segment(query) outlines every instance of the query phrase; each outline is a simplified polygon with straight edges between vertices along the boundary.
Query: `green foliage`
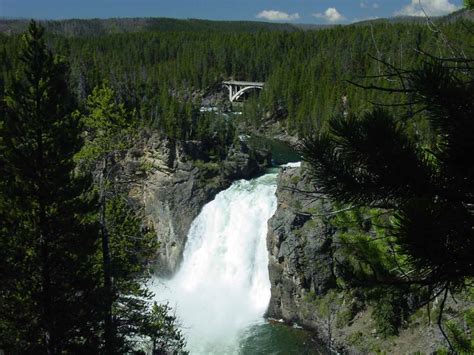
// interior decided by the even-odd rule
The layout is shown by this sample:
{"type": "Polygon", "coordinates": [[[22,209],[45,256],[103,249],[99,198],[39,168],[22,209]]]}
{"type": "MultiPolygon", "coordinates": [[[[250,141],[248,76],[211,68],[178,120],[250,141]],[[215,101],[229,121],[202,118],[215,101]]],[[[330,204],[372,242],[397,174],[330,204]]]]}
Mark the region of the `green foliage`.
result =
{"type": "MultiPolygon", "coordinates": [[[[474,127],[471,117],[474,111],[474,92],[471,69],[462,70],[450,67],[447,62],[439,60],[425,64],[420,68],[411,72],[406,80],[410,83],[409,95],[424,107],[424,115],[430,124],[430,129],[437,138],[434,143],[426,142],[421,143],[410,136],[405,123],[410,117],[396,117],[379,108],[359,118],[353,116],[339,117],[331,121],[329,132],[305,141],[304,155],[311,165],[320,189],[340,203],[383,208],[394,213],[394,217],[387,227],[386,232],[394,246],[392,251],[405,258],[401,266],[397,266],[401,273],[391,281],[404,279],[413,283],[439,285],[447,282],[453,285],[462,285],[467,277],[473,276],[471,257],[474,251],[472,241],[472,213],[469,202],[473,187],[472,182],[473,171],[470,157],[474,148],[472,138],[474,127]],[[414,269],[415,273],[407,277],[406,271],[414,269]]],[[[379,282],[390,282],[381,277],[379,282]]]]}
{"type": "Polygon", "coordinates": [[[453,321],[446,322],[446,327],[449,334],[450,339],[453,345],[456,352],[458,353],[465,354],[463,353],[469,354],[474,352],[474,342],[472,338],[464,331],[453,321]]]}
{"type": "Polygon", "coordinates": [[[315,299],[315,304],[320,315],[326,318],[331,316],[335,317],[337,312],[342,304],[343,300],[342,294],[335,290],[331,290],[323,296],[319,298],[319,297],[315,299]]]}
{"type": "Polygon", "coordinates": [[[403,264],[404,256],[396,253],[394,247],[392,238],[386,235],[384,227],[388,226],[389,220],[387,212],[378,209],[358,208],[352,208],[346,211],[342,210],[330,219],[328,222],[338,230],[337,253],[342,256],[341,260],[338,264],[340,277],[338,282],[341,286],[358,287],[365,287],[373,284],[373,280],[378,280],[389,279],[396,276],[400,272],[398,265],[403,264]]]}
{"type": "MultiPolygon", "coordinates": [[[[76,156],[76,160],[82,164],[90,166],[110,153],[117,151],[122,151],[131,145],[130,136],[134,127],[134,123],[132,119],[132,115],[125,107],[123,103],[117,103],[115,92],[106,84],[102,84],[101,86],[95,87],[92,93],[87,99],[87,114],[81,117],[84,126],[86,130],[86,136],[85,143],[81,150],[76,156]]],[[[77,112],[76,116],[81,116],[77,112]]]]}
{"type": "MultiPolygon", "coordinates": [[[[365,87],[381,93],[389,92],[398,98],[400,111],[377,107],[371,111],[360,115],[340,114],[330,121],[327,131],[306,139],[302,148],[305,159],[310,163],[318,191],[325,194],[338,203],[350,207],[378,208],[392,217],[383,223],[377,222],[384,237],[379,240],[370,229],[364,231],[360,223],[356,235],[342,236],[343,244],[352,246],[346,249],[347,258],[341,264],[343,279],[352,281],[347,284],[373,288],[371,297],[374,301],[374,317],[383,335],[395,334],[404,317],[407,294],[413,292],[413,285],[419,286],[416,296],[419,304],[430,301],[433,295],[444,295],[440,304],[438,322],[442,332],[442,316],[448,291],[455,292],[464,288],[474,274],[472,266],[473,244],[472,178],[474,173],[471,158],[474,153],[473,134],[474,94],[473,71],[464,52],[459,51],[459,58],[442,59],[426,54],[423,64],[402,73],[389,64],[386,68],[397,80],[399,86],[393,88],[374,82],[365,87]],[[422,129],[412,130],[422,122],[422,129]],[[414,109],[421,114],[413,116],[414,109]],[[357,244],[363,244],[365,248],[361,249],[357,244]]],[[[453,324],[448,324],[450,335],[461,349],[467,349],[469,341],[453,324]]]]}
{"type": "Polygon", "coordinates": [[[98,185],[104,210],[101,221],[102,231],[102,250],[97,254],[98,267],[105,273],[107,267],[107,276],[112,282],[112,290],[104,289],[105,295],[104,300],[107,300],[107,294],[111,295],[110,303],[103,306],[106,310],[109,306],[113,321],[114,334],[113,345],[114,352],[131,352],[136,346],[137,340],[149,335],[150,330],[144,328],[144,324],[161,321],[168,327],[165,333],[158,335],[161,342],[180,340],[179,344],[172,343],[178,348],[184,346],[184,341],[177,330],[173,333],[175,325],[173,317],[166,315],[170,308],[166,306],[155,306],[150,312],[149,305],[152,295],[144,285],[150,276],[148,269],[158,246],[154,231],[143,229],[140,219],[125,196],[116,190],[114,181],[111,177],[111,171],[115,168],[111,164],[111,156],[131,146],[136,122],[133,119],[133,114],[125,108],[124,104],[117,101],[115,93],[107,84],[95,88],[87,100],[87,114],[83,116],[82,120],[86,129],[86,143],[75,159],[91,169],[102,160],[101,178],[98,185]],[[108,247],[104,250],[104,238],[108,247]]]}
{"type": "Polygon", "coordinates": [[[205,162],[201,160],[197,160],[193,162],[193,165],[201,171],[204,177],[206,177],[206,178],[215,176],[219,171],[220,167],[217,163],[213,162],[205,162]]]}
{"type": "Polygon", "coordinates": [[[384,337],[397,335],[403,320],[407,318],[410,312],[407,301],[409,296],[416,298],[417,294],[409,287],[380,287],[383,282],[399,277],[401,272],[400,265],[404,265],[406,258],[402,255],[396,252],[393,239],[385,234],[385,229],[389,224],[389,213],[376,209],[353,208],[338,213],[330,220],[331,224],[339,230],[337,237],[338,243],[337,251],[338,263],[338,284],[350,290],[354,290],[363,299],[352,303],[353,308],[349,307],[343,308],[338,316],[338,320],[343,326],[349,323],[343,319],[351,319],[360,309],[360,302],[371,305],[373,309],[372,316],[375,322],[378,333],[384,337]]]}
{"type": "MultiPolygon", "coordinates": [[[[180,32],[191,33],[195,32],[214,33],[253,33],[265,31],[298,31],[299,28],[290,24],[248,21],[220,21],[197,19],[180,19],[153,17],[146,18],[121,18],[99,19],[78,19],[50,20],[40,21],[41,25],[45,27],[48,33],[52,33],[72,37],[78,36],[87,37],[103,36],[109,34],[136,32],[180,32]]],[[[26,20],[17,19],[12,21],[2,19],[1,25],[13,33],[24,31],[28,24],[26,20]]]]}
{"type": "Polygon", "coordinates": [[[359,312],[365,308],[364,303],[359,298],[360,295],[356,292],[344,291],[343,294],[343,301],[337,314],[336,327],[341,328],[351,325],[355,317],[359,312]]]}
{"type": "MultiPolygon", "coordinates": [[[[26,338],[24,348],[12,350],[43,352],[45,321],[41,303],[43,299],[41,240],[37,220],[42,205],[52,227],[51,259],[57,267],[52,272],[53,281],[62,289],[51,299],[62,315],[52,328],[65,343],[57,345],[71,352],[88,348],[92,354],[100,346],[96,302],[101,253],[98,248],[89,207],[80,196],[88,185],[72,176],[74,164],[71,158],[80,149],[79,116],[86,129],[84,147],[76,157],[83,169],[93,169],[97,161],[129,146],[134,129],[140,125],[159,130],[172,139],[200,140],[210,160],[202,160],[213,174],[216,162],[226,157],[230,143],[237,141],[233,119],[198,112],[199,95],[228,78],[265,81],[265,89],[259,96],[251,97],[244,109],[243,119],[258,128],[262,118],[279,121],[289,132],[305,136],[315,131],[329,130],[322,148],[334,148],[329,141],[339,135],[337,150],[321,152],[326,168],[335,170],[341,178],[325,185],[344,202],[366,205],[371,209],[349,212],[334,223],[353,223],[340,237],[345,247],[341,275],[367,283],[397,281],[414,267],[419,272],[409,275],[422,277],[441,254],[446,262],[436,269],[449,272],[431,275],[430,280],[447,280],[470,272],[461,266],[473,258],[469,238],[458,238],[473,232],[466,207],[473,203],[455,200],[471,188],[472,170],[463,175],[472,147],[472,80],[468,71],[457,72],[448,66],[428,65],[411,78],[410,86],[415,92],[404,99],[417,102],[409,108],[397,107],[364,114],[369,100],[392,104],[400,101],[388,91],[376,92],[359,90],[345,82],[362,75],[380,75],[382,66],[366,56],[378,47],[380,58],[396,66],[413,67],[425,59],[410,48],[422,48],[433,53],[446,54],[445,42],[433,40],[430,29],[423,25],[406,24],[339,27],[318,31],[260,32],[234,30],[190,32],[170,31],[176,23],[140,24],[142,33],[114,33],[120,26],[111,19],[111,27],[97,32],[105,35],[75,37],[49,36],[48,44],[71,59],[70,69],[47,50],[40,30],[18,58],[20,37],[0,35],[0,89],[9,88],[0,105],[0,194],[0,261],[2,269],[0,324],[0,349],[26,338]],[[389,220],[374,215],[394,206],[398,208],[390,235],[382,239],[379,229],[389,225],[389,220]],[[66,84],[65,77],[70,76],[76,98],[88,110],[84,116],[70,114],[75,106],[66,84]],[[38,111],[32,109],[34,87],[41,89],[38,111]],[[411,113],[423,107],[427,115],[413,120],[411,113]],[[345,194],[336,190],[343,186],[350,191],[345,194]],[[334,114],[342,118],[329,123],[334,114]],[[149,26],[164,32],[147,31],[149,26]]],[[[147,296],[138,284],[145,276],[143,265],[150,256],[146,251],[153,243],[120,195],[108,182],[99,188],[107,198],[105,223],[110,230],[116,325],[122,348],[131,349],[133,334],[139,334],[147,319],[144,300],[147,296]]],[[[443,25],[441,30],[453,44],[472,41],[472,35],[461,22],[443,25]]],[[[388,333],[397,327],[396,308],[388,307],[389,296],[376,311],[382,322],[392,318],[387,327],[388,333]]],[[[75,34],[88,32],[81,21],[71,22],[75,34]]],[[[210,24],[187,21],[187,25],[205,28],[210,24]]],[[[392,81],[382,81],[379,86],[387,89],[392,81]]]]}
{"type": "MultiPolygon", "coordinates": [[[[0,227],[0,304],[0,348],[12,353],[99,353],[113,349],[115,353],[126,353],[135,350],[138,340],[151,334],[160,340],[159,347],[169,341],[179,352],[185,344],[175,327],[174,318],[167,315],[170,307],[164,306],[152,312],[149,303],[151,295],[143,285],[149,276],[147,268],[157,247],[154,232],[142,228],[140,219],[123,195],[111,191],[99,214],[89,175],[98,160],[107,161],[108,155],[129,146],[128,138],[134,123],[132,116],[124,105],[115,103],[115,93],[106,85],[96,88],[88,99],[88,115],[80,116],[67,84],[68,66],[46,48],[42,29],[32,21],[21,51],[21,63],[15,76],[9,79],[4,99],[0,102],[0,227]],[[98,239],[99,231],[98,224],[107,226],[110,257],[111,294],[103,285],[104,251],[98,239]],[[110,307],[106,300],[112,294],[113,347],[107,347],[104,341],[104,315],[110,307]],[[166,330],[157,336],[158,327],[152,333],[143,326],[163,320],[166,330]],[[80,152],[82,128],[80,118],[86,129],[86,144],[80,152]],[[82,164],[79,170],[74,163],[74,157],[82,164]]],[[[111,184],[104,184],[98,189],[102,192],[111,184]]]]}
{"type": "MultiPolygon", "coordinates": [[[[462,315],[461,319],[456,319],[456,318],[449,320],[446,324],[447,331],[449,335],[450,340],[456,352],[462,354],[467,354],[474,353],[474,337],[473,333],[474,329],[474,308],[470,307],[462,315]]],[[[472,303],[474,300],[474,290],[471,288],[467,293],[466,301],[472,303]]]]}
{"type": "MultiPolygon", "coordinates": [[[[157,314],[149,313],[149,302],[152,296],[145,286],[145,281],[149,278],[148,265],[152,260],[157,246],[156,236],[153,232],[142,228],[140,219],[123,194],[117,192],[114,181],[111,177],[112,166],[111,156],[131,146],[131,140],[135,126],[132,113],[126,109],[123,103],[117,102],[115,93],[107,84],[95,88],[87,100],[88,114],[84,115],[82,120],[86,129],[86,143],[75,159],[91,169],[102,160],[102,167],[98,187],[100,192],[103,211],[100,215],[100,223],[102,227],[102,248],[97,256],[98,266],[112,285],[104,288],[104,300],[110,299],[110,304],[104,304],[104,308],[109,310],[112,317],[114,333],[113,346],[114,352],[126,352],[135,349],[137,340],[145,335],[143,325],[152,320],[158,321],[157,317],[166,315],[167,307],[161,308],[161,313],[157,314]]],[[[174,319],[167,317],[166,321],[169,327],[174,326],[174,319]]],[[[163,334],[160,340],[165,341],[163,334]]]]}
{"type": "Polygon", "coordinates": [[[155,233],[151,230],[143,229],[141,225],[141,219],[122,195],[117,195],[109,200],[106,207],[107,223],[110,235],[110,242],[111,254],[113,255],[112,268],[115,281],[115,286],[122,292],[129,290],[133,290],[147,278],[148,264],[152,262],[156,250],[158,246],[155,233]]]}
{"type": "Polygon", "coordinates": [[[375,322],[378,333],[385,337],[398,334],[399,329],[406,314],[408,309],[406,302],[405,295],[402,290],[391,287],[386,288],[377,288],[371,291],[371,294],[373,306],[373,311],[372,316],[375,322]]]}
{"type": "Polygon", "coordinates": [[[163,87],[159,97],[160,105],[157,109],[157,116],[153,122],[152,127],[160,129],[170,138],[182,140],[192,139],[197,134],[196,130],[199,130],[199,113],[194,103],[181,97],[179,93],[173,94],[175,95],[169,93],[169,88],[163,87]]]}
{"type": "Polygon", "coordinates": [[[90,187],[90,181],[75,176],[73,157],[81,145],[79,121],[72,113],[75,107],[66,79],[68,75],[68,66],[63,60],[53,55],[46,47],[42,28],[32,21],[27,34],[23,35],[23,43],[20,53],[21,63],[15,76],[10,79],[7,87],[0,117],[0,215],[0,267],[1,271],[0,297],[0,348],[12,353],[74,353],[79,351],[92,352],[98,347],[100,321],[97,317],[98,299],[97,289],[98,275],[94,272],[92,263],[97,230],[94,224],[89,222],[94,207],[82,196],[90,187]]]}
{"type": "Polygon", "coordinates": [[[214,113],[207,113],[200,116],[197,125],[195,133],[191,138],[201,141],[203,145],[204,151],[209,158],[214,161],[219,161],[225,158],[231,145],[235,142],[237,138],[235,126],[231,120],[214,113]]]}
{"type": "Polygon", "coordinates": [[[365,337],[363,333],[359,331],[351,334],[347,339],[348,344],[356,346],[360,346],[360,345],[364,344],[365,337]]]}
{"type": "Polygon", "coordinates": [[[296,176],[292,176],[290,182],[292,183],[290,184],[296,185],[300,182],[301,178],[299,175],[294,175],[296,176]]]}
{"type": "Polygon", "coordinates": [[[176,326],[176,317],[171,315],[172,309],[167,304],[159,305],[155,302],[152,307],[151,314],[144,326],[143,333],[151,339],[152,347],[152,354],[160,354],[164,353],[169,354],[187,354],[185,350],[185,342],[182,333],[176,326]]]}
{"type": "MultiPolygon", "coordinates": [[[[149,302],[153,295],[143,286],[149,277],[148,265],[153,259],[154,253],[157,248],[156,236],[153,232],[142,228],[140,218],[120,194],[108,200],[106,208],[107,226],[109,234],[111,262],[111,274],[113,279],[114,295],[112,312],[116,331],[116,342],[115,347],[116,351],[123,352],[133,350],[137,340],[135,338],[143,335],[143,324],[149,321],[149,302]]],[[[97,260],[100,268],[102,257],[98,250],[97,260]]]]}
{"type": "MultiPolygon", "coordinates": [[[[75,37],[51,36],[50,41],[53,46],[71,58],[71,75],[77,97],[84,103],[93,88],[107,80],[127,108],[136,110],[136,121],[160,130],[172,137],[188,137],[193,135],[195,125],[202,117],[196,110],[201,94],[214,93],[222,80],[231,78],[266,82],[265,88],[259,95],[251,98],[244,107],[244,118],[259,129],[262,118],[279,120],[283,127],[302,136],[325,127],[331,116],[345,111],[359,113],[366,109],[368,100],[389,104],[397,101],[393,94],[360,91],[345,82],[364,75],[380,75],[380,64],[371,60],[366,54],[376,54],[376,45],[380,53],[380,58],[395,65],[408,67],[420,63],[422,59],[412,48],[419,48],[436,53],[446,52],[443,41],[433,40],[430,30],[423,24],[394,24],[378,23],[371,26],[339,26],[335,28],[313,31],[239,33],[230,31],[165,32],[113,33],[90,37],[75,37]]],[[[1,74],[13,72],[17,63],[13,57],[17,50],[18,37],[14,36],[0,36],[0,57],[1,74]]],[[[442,32],[455,44],[470,41],[471,35],[461,23],[442,24],[442,32]]],[[[422,130],[422,122],[411,130],[422,130]]],[[[397,113],[401,109],[391,108],[397,113]]],[[[388,80],[382,86],[389,86],[388,80]]]]}
{"type": "Polygon", "coordinates": [[[464,5],[467,9],[471,10],[474,9],[474,0],[464,0],[464,5]]]}

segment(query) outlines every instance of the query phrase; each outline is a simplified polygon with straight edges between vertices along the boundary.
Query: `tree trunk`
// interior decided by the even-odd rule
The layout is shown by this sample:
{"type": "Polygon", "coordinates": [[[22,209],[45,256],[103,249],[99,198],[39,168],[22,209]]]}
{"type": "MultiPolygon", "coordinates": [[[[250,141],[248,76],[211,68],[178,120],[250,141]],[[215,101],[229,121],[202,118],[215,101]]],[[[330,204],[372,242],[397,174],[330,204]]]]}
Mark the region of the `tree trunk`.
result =
{"type": "Polygon", "coordinates": [[[100,175],[100,211],[99,220],[101,232],[103,261],[103,277],[105,296],[105,306],[104,321],[105,327],[104,331],[105,341],[105,354],[114,354],[115,336],[114,331],[112,310],[113,296],[111,268],[111,261],[109,243],[109,236],[106,224],[106,183],[105,178],[107,171],[107,156],[105,156],[102,161],[102,169],[100,175]]]}
{"type": "Polygon", "coordinates": [[[47,239],[42,230],[40,228],[39,237],[40,242],[41,268],[42,298],[42,308],[44,328],[44,341],[47,354],[51,355],[55,353],[55,343],[52,329],[51,290],[50,265],[49,264],[49,247],[47,239]]]}
{"type": "Polygon", "coordinates": [[[47,230],[44,191],[45,187],[44,162],[43,133],[41,125],[42,118],[40,112],[41,99],[39,91],[39,83],[37,82],[34,88],[36,96],[35,99],[35,107],[36,119],[40,127],[36,129],[36,138],[37,144],[36,159],[38,179],[37,200],[39,209],[38,214],[37,236],[39,241],[39,249],[41,264],[41,296],[42,320],[44,331],[44,343],[47,355],[55,354],[56,348],[55,335],[53,329],[53,317],[51,293],[51,282],[49,234],[47,230]]]}

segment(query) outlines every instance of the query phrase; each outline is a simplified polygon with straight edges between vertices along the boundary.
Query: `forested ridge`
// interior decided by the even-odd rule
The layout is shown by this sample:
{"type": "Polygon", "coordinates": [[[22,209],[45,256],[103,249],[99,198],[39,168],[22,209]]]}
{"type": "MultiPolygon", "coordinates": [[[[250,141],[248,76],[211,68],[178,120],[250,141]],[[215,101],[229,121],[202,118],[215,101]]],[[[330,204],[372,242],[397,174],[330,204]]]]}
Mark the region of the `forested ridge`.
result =
{"type": "MultiPolygon", "coordinates": [[[[290,31],[298,29],[295,25],[250,21],[217,21],[197,19],[178,19],[153,17],[155,18],[122,18],[100,19],[78,19],[56,20],[44,20],[39,22],[49,33],[68,36],[99,36],[107,34],[134,32],[195,32],[199,31],[222,32],[245,32],[274,31],[290,31]]],[[[0,32],[20,33],[26,30],[28,25],[28,20],[4,20],[0,19],[0,32]]]]}
{"type": "MultiPolygon", "coordinates": [[[[100,36],[106,34],[129,32],[154,32],[158,31],[181,32],[188,32],[207,31],[212,32],[255,33],[261,31],[289,31],[323,29],[336,26],[335,25],[278,23],[272,22],[250,21],[223,21],[196,19],[195,18],[181,19],[154,17],[142,18],[73,19],[55,20],[40,20],[39,22],[49,33],[68,36],[100,36]]],[[[28,19],[18,19],[0,18],[0,32],[9,33],[22,33],[28,28],[28,19]]],[[[354,24],[359,25],[365,25],[378,22],[387,23],[426,23],[426,17],[400,16],[388,18],[382,18],[360,21],[354,24]]],[[[446,16],[434,17],[433,21],[440,23],[452,22],[461,19],[473,19],[473,14],[464,10],[460,10],[446,16]]]]}
{"type": "MultiPolygon", "coordinates": [[[[177,112],[177,104],[198,107],[200,96],[216,88],[220,89],[220,82],[225,79],[264,81],[266,86],[259,99],[249,102],[247,120],[258,126],[263,115],[283,119],[290,133],[303,135],[324,126],[328,119],[343,107],[343,100],[351,111],[357,112],[367,107],[369,101],[379,101],[389,104],[395,102],[393,95],[360,90],[346,82],[364,76],[380,74],[380,64],[369,55],[400,67],[412,67],[421,61],[422,57],[416,49],[438,54],[447,52],[443,40],[424,24],[377,24],[364,26],[343,26],[317,31],[298,31],[242,33],[235,31],[212,31],[119,33],[97,36],[66,37],[55,35],[48,35],[48,44],[57,52],[69,59],[71,70],[71,78],[76,96],[82,103],[95,86],[107,80],[127,106],[136,111],[139,119],[144,125],[163,130],[173,136],[186,137],[196,123],[195,112],[190,108],[181,113],[177,112]]],[[[2,82],[6,80],[17,64],[15,54],[18,50],[18,37],[2,35],[0,43],[2,82]]],[[[472,43],[472,37],[461,22],[441,26],[442,33],[454,43],[472,43]]]]}

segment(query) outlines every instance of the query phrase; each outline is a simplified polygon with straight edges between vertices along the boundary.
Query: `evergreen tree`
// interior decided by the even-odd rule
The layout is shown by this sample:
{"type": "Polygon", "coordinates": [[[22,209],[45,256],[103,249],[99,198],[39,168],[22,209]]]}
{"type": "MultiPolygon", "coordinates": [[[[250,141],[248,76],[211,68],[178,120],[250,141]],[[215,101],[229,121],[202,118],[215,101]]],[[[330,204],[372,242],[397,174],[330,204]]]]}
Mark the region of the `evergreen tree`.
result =
{"type": "Polygon", "coordinates": [[[0,171],[2,178],[0,185],[0,246],[1,254],[0,267],[2,271],[0,286],[0,347],[10,352],[55,354],[97,349],[98,322],[95,313],[96,297],[95,289],[96,279],[90,262],[93,254],[96,233],[94,226],[86,221],[92,209],[80,196],[90,187],[88,180],[75,178],[73,157],[81,146],[79,121],[72,113],[75,107],[66,81],[68,70],[67,64],[48,50],[43,39],[43,29],[32,21],[24,38],[24,45],[21,51],[21,68],[8,85],[4,100],[4,110],[0,119],[0,171]]]}
{"type": "Polygon", "coordinates": [[[176,329],[176,317],[171,315],[170,314],[172,310],[167,304],[163,305],[159,305],[155,302],[152,307],[151,314],[146,323],[145,328],[145,334],[147,334],[151,340],[151,349],[153,355],[170,354],[178,354],[183,355],[188,353],[184,351],[185,343],[181,331],[176,329]]]}
{"type": "Polygon", "coordinates": [[[116,104],[114,91],[104,84],[100,87],[96,87],[88,98],[88,105],[89,115],[84,116],[83,120],[88,137],[83,148],[76,157],[82,165],[88,167],[87,171],[94,171],[95,166],[98,162],[99,220],[101,241],[103,284],[104,338],[105,354],[115,354],[119,348],[116,322],[114,322],[113,305],[117,298],[117,293],[113,283],[113,278],[110,229],[108,225],[107,205],[108,193],[111,183],[108,179],[111,167],[111,158],[118,152],[127,146],[124,140],[127,136],[127,130],[130,126],[130,117],[123,104],[116,104]]]}
{"type": "Polygon", "coordinates": [[[444,59],[428,56],[423,65],[418,69],[402,72],[396,69],[391,77],[397,77],[402,84],[400,88],[369,87],[402,95],[408,107],[405,115],[396,116],[379,107],[359,117],[353,115],[337,117],[330,122],[330,131],[305,140],[302,150],[305,158],[310,164],[318,190],[338,202],[355,207],[379,208],[394,215],[386,229],[396,267],[379,274],[374,266],[365,281],[367,285],[421,286],[427,290],[425,303],[442,294],[438,323],[441,328],[441,318],[447,295],[466,287],[474,275],[474,168],[472,162],[474,151],[474,71],[471,65],[472,61],[464,57],[444,59]],[[420,135],[412,134],[409,128],[415,121],[411,111],[414,106],[421,114],[433,138],[422,140],[420,135]]]}
{"type": "Polygon", "coordinates": [[[169,307],[162,306],[150,307],[150,301],[153,295],[145,285],[150,276],[148,269],[157,248],[156,236],[154,232],[143,228],[140,218],[120,186],[121,182],[114,172],[118,167],[116,158],[132,145],[131,137],[135,136],[133,114],[121,103],[116,101],[115,93],[107,84],[95,88],[87,101],[87,114],[82,117],[86,131],[86,141],[82,150],[75,156],[85,171],[96,171],[96,184],[99,194],[99,212],[98,216],[100,228],[101,246],[97,259],[102,261],[97,265],[102,272],[103,297],[101,310],[104,321],[104,335],[103,350],[108,354],[127,353],[136,349],[140,342],[154,341],[157,345],[156,350],[165,351],[172,349],[176,353],[183,350],[185,342],[175,323],[175,319],[168,315],[169,307]]]}

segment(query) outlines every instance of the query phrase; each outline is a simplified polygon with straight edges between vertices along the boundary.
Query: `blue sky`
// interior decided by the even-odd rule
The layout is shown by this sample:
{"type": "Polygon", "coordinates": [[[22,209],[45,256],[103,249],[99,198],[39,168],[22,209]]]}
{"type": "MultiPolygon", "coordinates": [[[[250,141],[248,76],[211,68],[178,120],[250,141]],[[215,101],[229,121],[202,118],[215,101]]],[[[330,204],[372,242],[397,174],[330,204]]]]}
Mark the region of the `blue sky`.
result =
{"type": "MultiPolygon", "coordinates": [[[[397,15],[422,15],[418,0],[0,0],[0,17],[51,19],[76,18],[143,17],[200,18],[218,20],[251,20],[298,23],[347,23],[359,20],[381,17],[389,17],[397,15]]],[[[426,13],[433,16],[446,14],[459,8],[463,0],[420,0],[426,13]]]]}

